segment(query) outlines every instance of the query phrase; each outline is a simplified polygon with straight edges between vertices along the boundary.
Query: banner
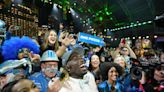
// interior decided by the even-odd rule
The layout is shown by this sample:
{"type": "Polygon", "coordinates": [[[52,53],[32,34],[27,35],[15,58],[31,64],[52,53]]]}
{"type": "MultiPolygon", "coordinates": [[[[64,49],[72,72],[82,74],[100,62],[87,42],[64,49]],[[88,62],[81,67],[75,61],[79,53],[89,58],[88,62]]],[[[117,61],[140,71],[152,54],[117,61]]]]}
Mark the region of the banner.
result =
{"type": "Polygon", "coordinates": [[[92,44],[102,46],[106,45],[105,44],[102,38],[99,38],[99,37],[88,34],[80,32],[79,31],[78,40],[79,41],[92,44]]]}

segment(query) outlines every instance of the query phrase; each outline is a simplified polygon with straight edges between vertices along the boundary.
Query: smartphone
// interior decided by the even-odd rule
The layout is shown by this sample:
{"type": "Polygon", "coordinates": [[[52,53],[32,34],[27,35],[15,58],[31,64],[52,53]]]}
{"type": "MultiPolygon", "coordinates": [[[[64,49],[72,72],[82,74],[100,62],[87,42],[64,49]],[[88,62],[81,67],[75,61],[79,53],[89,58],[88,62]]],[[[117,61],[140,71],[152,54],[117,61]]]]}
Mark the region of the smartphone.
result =
{"type": "Polygon", "coordinates": [[[124,44],[126,44],[126,41],[124,37],[122,40],[121,38],[121,43],[124,44]]]}

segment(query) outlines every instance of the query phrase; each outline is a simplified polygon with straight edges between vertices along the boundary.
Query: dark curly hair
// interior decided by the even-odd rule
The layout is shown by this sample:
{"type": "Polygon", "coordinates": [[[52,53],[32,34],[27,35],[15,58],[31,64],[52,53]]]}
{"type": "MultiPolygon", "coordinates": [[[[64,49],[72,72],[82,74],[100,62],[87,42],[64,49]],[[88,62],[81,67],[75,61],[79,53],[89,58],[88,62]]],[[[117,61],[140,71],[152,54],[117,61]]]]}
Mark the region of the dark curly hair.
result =
{"type": "Polygon", "coordinates": [[[102,76],[103,81],[108,80],[108,71],[113,67],[115,67],[120,77],[123,73],[123,68],[119,65],[117,63],[109,62],[105,62],[101,64],[100,65],[100,69],[102,76]]]}
{"type": "Polygon", "coordinates": [[[10,82],[3,87],[1,91],[2,92],[12,92],[12,90],[15,84],[16,84],[21,80],[17,80],[10,82]]]}

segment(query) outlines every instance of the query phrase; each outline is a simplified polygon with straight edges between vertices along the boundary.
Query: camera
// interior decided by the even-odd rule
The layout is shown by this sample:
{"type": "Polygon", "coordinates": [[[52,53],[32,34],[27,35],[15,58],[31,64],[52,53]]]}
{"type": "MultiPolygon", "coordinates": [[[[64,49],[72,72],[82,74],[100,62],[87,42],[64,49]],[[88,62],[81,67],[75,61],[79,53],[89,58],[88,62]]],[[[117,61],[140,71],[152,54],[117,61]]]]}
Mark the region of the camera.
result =
{"type": "Polygon", "coordinates": [[[145,72],[145,75],[146,79],[152,79],[154,74],[154,71],[155,69],[160,70],[164,70],[164,65],[163,67],[164,62],[158,62],[154,61],[156,62],[152,61],[142,61],[134,60],[136,61],[132,61],[132,66],[130,70],[130,74],[133,80],[140,80],[141,79],[143,75],[142,76],[142,72],[145,72]]]}

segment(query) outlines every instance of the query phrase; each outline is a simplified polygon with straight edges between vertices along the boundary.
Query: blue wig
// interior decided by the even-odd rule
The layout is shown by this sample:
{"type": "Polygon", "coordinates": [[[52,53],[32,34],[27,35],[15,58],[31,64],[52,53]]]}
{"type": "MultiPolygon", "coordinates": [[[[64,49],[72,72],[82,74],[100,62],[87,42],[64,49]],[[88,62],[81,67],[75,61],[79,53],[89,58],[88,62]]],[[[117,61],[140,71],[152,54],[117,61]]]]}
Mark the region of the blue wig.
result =
{"type": "Polygon", "coordinates": [[[18,59],[18,54],[19,50],[23,48],[27,48],[35,54],[39,54],[40,50],[39,46],[33,41],[32,40],[32,39],[26,36],[21,37],[23,38],[17,37],[11,37],[11,38],[10,40],[6,40],[2,46],[2,54],[4,61],[9,60],[13,60],[18,59]]]}

